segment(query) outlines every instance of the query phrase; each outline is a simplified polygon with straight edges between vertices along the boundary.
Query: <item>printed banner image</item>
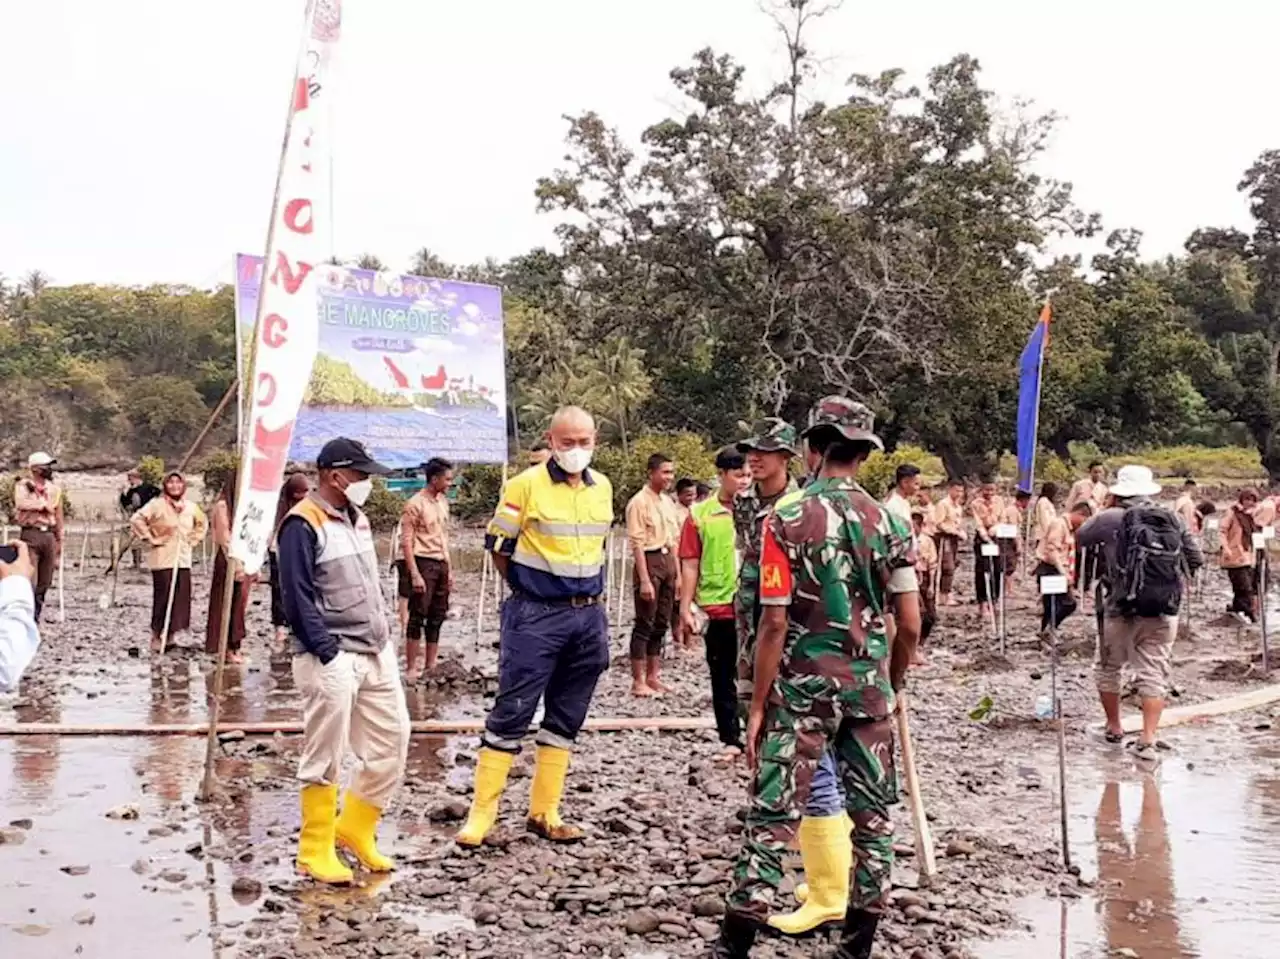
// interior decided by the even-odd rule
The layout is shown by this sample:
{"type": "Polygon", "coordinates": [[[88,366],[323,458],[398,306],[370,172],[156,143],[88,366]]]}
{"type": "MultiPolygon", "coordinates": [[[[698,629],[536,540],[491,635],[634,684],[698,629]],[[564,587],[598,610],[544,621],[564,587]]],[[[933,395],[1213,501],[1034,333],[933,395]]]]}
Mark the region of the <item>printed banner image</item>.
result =
{"type": "MultiPolygon", "coordinates": [[[[497,287],[325,265],[316,266],[318,349],[289,450],[290,461],[312,462],[325,442],[339,435],[363,441],[376,460],[394,468],[413,468],[435,455],[462,463],[502,463],[507,457],[505,361],[501,293],[497,287]]],[[[236,316],[244,355],[250,350],[262,272],[262,257],[241,254],[237,257],[236,316]]]]}

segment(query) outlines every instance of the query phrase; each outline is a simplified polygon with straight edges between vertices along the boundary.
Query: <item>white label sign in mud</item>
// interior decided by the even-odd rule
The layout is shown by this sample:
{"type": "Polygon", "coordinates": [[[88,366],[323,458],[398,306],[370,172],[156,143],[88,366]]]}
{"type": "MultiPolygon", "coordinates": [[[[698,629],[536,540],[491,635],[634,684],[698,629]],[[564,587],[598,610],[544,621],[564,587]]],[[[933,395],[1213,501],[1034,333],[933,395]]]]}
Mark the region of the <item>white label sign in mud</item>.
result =
{"type": "Polygon", "coordinates": [[[998,545],[991,543],[984,543],[981,547],[981,555],[985,557],[998,557],[1000,554],[1000,550],[998,545]]]}
{"type": "Polygon", "coordinates": [[[1016,539],[1018,535],[1017,525],[1005,523],[996,525],[994,529],[994,535],[999,539],[1016,539]]]}
{"type": "Polygon", "coordinates": [[[1252,534],[1252,545],[1254,550],[1259,551],[1266,549],[1266,538],[1263,533],[1256,532],[1252,534]]]}
{"type": "Polygon", "coordinates": [[[1068,592],[1068,581],[1066,576],[1060,575],[1054,576],[1045,576],[1040,578],[1040,593],[1045,596],[1064,595],[1068,592]]]}
{"type": "Polygon", "coordinates": [[[1270,540],[1274,539],[1276,535],[1276,531],[1274,526],[1267,526],[1262,528],[1261,532],[1264,540],[1270,540]]]}
{"type": "Polygon", "coordinates": [[[1219,528],[1219,520],[1215,518],[1207,518],[1205,521],[1205,529],[1208,531],[1217,531],[1219,528]]]}

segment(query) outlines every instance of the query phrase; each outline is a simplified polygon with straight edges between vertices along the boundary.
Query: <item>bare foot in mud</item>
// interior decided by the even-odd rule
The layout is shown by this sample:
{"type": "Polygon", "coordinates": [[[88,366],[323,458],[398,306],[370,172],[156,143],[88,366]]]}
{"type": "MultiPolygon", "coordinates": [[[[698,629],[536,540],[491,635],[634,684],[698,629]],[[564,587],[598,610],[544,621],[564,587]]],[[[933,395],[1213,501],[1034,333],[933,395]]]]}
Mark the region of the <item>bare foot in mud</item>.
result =
{"type": "Polygon", "coordinates": [[[658,691],[651,688],[647,685],[633,683],[631,690],[631,696],[639,698],[652,698],[660,695],[658,691]]]}

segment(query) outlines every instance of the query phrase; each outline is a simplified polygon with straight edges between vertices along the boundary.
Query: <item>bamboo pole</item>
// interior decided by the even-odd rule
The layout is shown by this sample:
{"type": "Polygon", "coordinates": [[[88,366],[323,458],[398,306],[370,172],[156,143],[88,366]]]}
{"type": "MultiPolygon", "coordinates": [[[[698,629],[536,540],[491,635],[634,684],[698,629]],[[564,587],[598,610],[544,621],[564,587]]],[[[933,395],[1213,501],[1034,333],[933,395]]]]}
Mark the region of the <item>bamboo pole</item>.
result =
{"type": "Polygon", "coordinates": [[[184,472],[213,427],[221,417],[232,397],[238,395],[239,385],[239,377],[233,379],[227,390],[209,417],[205,425],[195,440],[180,461],[177,468],[177,472],[184,472]]]}
{"type": "Polygon", "coordinates": [[[180,541],[172,570],[164,620],[160,640],[159,656],[163,657],[166,651],[172,612],[176,594],[176,586],[181,568],[182,544],[180,541]]]}
{"type": "Polygon", "coordinates": [[[480,647],[483,624],[483,618],[490,558],[487,549],[482,556],[481,582],[477,604],[475,645],[477,652],[480,647]]]}
{"type": "Polygon", "coordinates": [[[82,575],[85,569],[87,556],[90,531],[90,525],[87,517],[84,522],[84,527],[81,554],[80,557],[79,568],[82,575]]]}
{"type": "Polygon", "coordinates": [[[906,691],[897,691],[897,726],[907,787],[910,795],[910,806],[914,829],[920,880],[922,885],[927,885],[936,875],[936,863],[932,837],[922,797],[909,724],[906,691]]]}
{"type": "MultiPolygon", "coordinates": [[[[135,736],[208,736],[212,725],[204,723],[169,724],[84,724],[24,723],[0,727],[0,738],[36,736],[89,737],[135,736]]],[[[606,733],[637,731],[699,731],[715,728],[712,717],[617,717],[586,720],[585,731],[606,733]]],[[[305,731],[302,721],[283,721],[279,722],[226,722],[212,726],[214,737],[221,734],[242,732],[247,736],[300,735],[305,731]]],[[[469,720],[432,720],[410,722],[412,733],[419,735],[461,735],[478,734],[484,730],[484,719],[469,720]]]]}

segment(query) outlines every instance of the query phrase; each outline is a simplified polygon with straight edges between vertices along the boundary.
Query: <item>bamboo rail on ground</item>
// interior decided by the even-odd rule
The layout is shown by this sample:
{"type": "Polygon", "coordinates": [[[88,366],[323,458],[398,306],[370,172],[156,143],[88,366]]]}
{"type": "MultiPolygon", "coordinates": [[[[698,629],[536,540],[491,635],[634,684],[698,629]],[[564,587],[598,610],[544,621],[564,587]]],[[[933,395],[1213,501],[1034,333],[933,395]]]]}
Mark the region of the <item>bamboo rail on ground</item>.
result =
{"type": "MultiPolygon", "coordinates": [[[[1280,701],[1280,684],[1275,684],[1218,699],[1167,709],[1163,713],[1160,724],[1161,729],[1255,708],[1280,701]]],[[[1142,717],[1138,713],[1123,718],[1122,727],[1127,734],[1142,730],[1142,717]]]]}
{"type": "MultiPolygon", "coordinates": [[[[24,723],[0,726],[0,738],[34,736],[88,737],[131,736],[206,736],[210,727],[205,723],[173,724],[78,724],[24,723]]],[[[616,717],[586,720],[585,730],[596,732],[653,731],[693,731],[716,728],[711,717],[616,717]]],[[[242,732],[247,736],[269,736],[278,732],[285,735],[300,735],[304,729],[301,721],[283,722],[227,722],[218,724],[217,735],[242,732]]],[[[413,734],[433,735],[479,734],[484,729],[484,719],[469,720],[432,720],[411,722],[413,734]]]]}

